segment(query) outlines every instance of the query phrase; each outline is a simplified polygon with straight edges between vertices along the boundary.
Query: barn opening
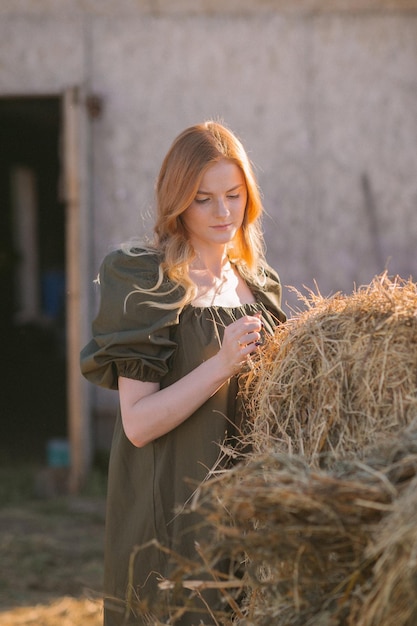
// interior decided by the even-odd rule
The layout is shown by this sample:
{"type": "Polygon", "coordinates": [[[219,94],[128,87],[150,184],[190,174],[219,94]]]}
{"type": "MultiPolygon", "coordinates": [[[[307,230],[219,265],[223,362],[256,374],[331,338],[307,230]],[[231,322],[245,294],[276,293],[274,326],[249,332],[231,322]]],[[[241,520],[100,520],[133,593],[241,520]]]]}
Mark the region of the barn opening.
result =
{"type": "Polygon", "coordinates": [[[45,462],[48,440],[67,437],[65,281],[66,271],[65,238],[65,206],[62,196],[60,146],[62,122],[61,99],[57,97],[9,97],[0,99],[0,276],[2,347],[2,396],[0,406],[2,426],[0,449],[3,459],[45,462]]]}

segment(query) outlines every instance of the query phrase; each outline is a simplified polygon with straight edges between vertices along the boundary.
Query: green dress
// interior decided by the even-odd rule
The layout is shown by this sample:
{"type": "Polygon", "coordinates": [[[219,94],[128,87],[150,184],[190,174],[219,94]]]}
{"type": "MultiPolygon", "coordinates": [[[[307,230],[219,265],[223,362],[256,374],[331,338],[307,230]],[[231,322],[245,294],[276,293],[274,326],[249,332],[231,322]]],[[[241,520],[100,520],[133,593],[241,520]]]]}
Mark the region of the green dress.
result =
{"type": "MultiPolygon", "coordinates": [[[[196,513],[180,512],[195,490],[219,459],[220,443],[234,435],[241,419],[236,400],[237,380],[235,376],[227,382],[190,417],[172,431],[141,448],[134,447],[125,436],[119,412],[116,420],[109,465],[105,555],[105,626],[152,623],[130,611],[130,617],[125,621],[127,589],[132,588],[134,601],[138,599],[150,607],[158,593],[156,575],[169,576],[170,560],[166,552],[153,545],[146,548],[141,546],[153,540],[187,558],[196,559],[195,540],[204,541],[204,531],[199,529],[196,513]],[[129,575],[129,561],[135,547],[142,548],[137,551],[129,575]]],[[[162,389],[172,384],[218,351],[224,327],[243,315],[261,312],[265,330],[271,334],[277,324],[286,319],[281,309],[281,289],[278,275],[270,268],[266,268],[266,281],[262,288],[250,285],[257,302],[235,308],[186,306],[167,310],[151,306],[148,302],[178,302],[181,290],[165,279],[157,293],[151,297],[139,292],[136,287],[153,288],[158,278],[158,257],[152,253],[131,256],[119,250],[107,256],[100,270],[101,305],[93,325],[93,338],[81,352],[81,371],[89,381],[110,389],[117,389],[118,376],[144,381],[158,381],[162,389]]],[[[178,624],[199,624],[190,617],[184,617],[178,624]]]]}

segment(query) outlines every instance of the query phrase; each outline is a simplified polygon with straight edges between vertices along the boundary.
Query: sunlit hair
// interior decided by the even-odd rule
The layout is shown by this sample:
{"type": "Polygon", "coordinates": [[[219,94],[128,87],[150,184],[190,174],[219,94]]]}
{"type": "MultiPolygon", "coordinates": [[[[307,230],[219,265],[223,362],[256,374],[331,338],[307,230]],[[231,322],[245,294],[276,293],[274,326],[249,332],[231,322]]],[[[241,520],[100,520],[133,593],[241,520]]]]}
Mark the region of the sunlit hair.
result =
{"type": "Polygon", "coordinates": [[[209,121],[185,129],[174,141],[164,159],[156,184],[156,206],[157,214],[154,229],[154,241],[151,248],[159,254],[161,259],[159,282],[151,292],[155,293],[161,284],[164,276],[184,288],[185,295],[180,304],[190,303],[196,295],[196,289],[188,275],[189,266],[196,256],[182,219],[182,214],[191,204],[195,198],[202,178],[209,167],[223,159],[228,159],[237,165],[243,173],[247,190],[247,202],[242,226],[227,249],[228,257],[245,279],[260,284],[263,279],[264,253],[260,219],[263,209],[261,197],[252,166],[240,140],[225,126],[215,121],[209,121]]]}

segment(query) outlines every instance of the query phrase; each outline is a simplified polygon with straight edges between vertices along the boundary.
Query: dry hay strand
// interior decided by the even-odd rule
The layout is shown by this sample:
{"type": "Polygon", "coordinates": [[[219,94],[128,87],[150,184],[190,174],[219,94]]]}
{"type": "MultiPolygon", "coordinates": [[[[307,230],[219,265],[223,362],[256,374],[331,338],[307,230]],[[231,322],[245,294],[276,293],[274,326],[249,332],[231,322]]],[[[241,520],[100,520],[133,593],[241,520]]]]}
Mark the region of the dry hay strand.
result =
{"type": "MultiPolygon", "coordinates": [[[[409,559],[401,567],[410,567],[406,592],[400,589],[403,580],[401,568],[395,577],[392,572],[399,554],[397,544],[385,553],[384,546],[396,525],[402,526],[401,518],[404,507],[402,494],[417,474],[417,426],[380,447],[368,452],[367,462],[357,459],[341,460],[330,470],[310,467],[305,459],[281,453],[251,456],[246,462],[210,481],[201,489],[195,505],[219,534],[217,542],[204,548],[207,561],[224,558],[236,561],[246,555],[246,568],[240,583],[247,591],[246,608],[239,611],[233,623],[243,626],[307,626],[311,625],[336,626],[388,626],[394,615],[398,617],[394,603],[388,618],[382,621],[382,609],[377,604],[383,600],[387,591],[384,585],[385,568],[391,567],[391,599],[393,603],[404,596],[407,600],[417,573],[417,530],[413,529],[412,557],[406,550],[412,524],[400,530],[402,554],[409,559]],[[363,604],[376,614],[375,621],[359,620],[363,604]],[[380,522],[387,519],[387,530],[379,534],[380,522]]],[[[417,497],[413,498],[408,515],[410,522],[417,512],[417,497]]],[[[399,621],[396,617],[395,624],[405,626],[415,622],[399,621]]],[[[411,611],[415,617],[416,603],[414,598],[411,611]]]]}
{"type": "Polygon", "coordinates": [[[310,292],[308,297],[302,298],[307,306],[306,310],[279,327],[272,338],[267,339],[264,349],[243,383],[242,394],[251,422],[249,437],[254,450],[261,453],[271,449],[303,455],[312,463],[318,462],[320,455],[324,452],[337,456],[357,453],[382,433],[394,432],[410,423],[417,413],[417,285],[410,280],[392,279],[385,274],[375,278],[370,285],[360,288],[350,295],[338,294],[329,299],[310,292]]]}
{"type": "MultiPolygon", "coordinates": [[[[234,599],[234,590],[242,587],[241,581],[236,582],[230,572],[225,571],[224,563],[221,562],[221,555],[212,556],[210,562],[197,542],[195,545],[197,554],[190,559],[155,540],[134,548],[131,554],[129,573],[129,591],[126,601],[126,620],[133,614],[139,622],[151,626],[174,626],[175,624],[194,623],[201,625],[220,626],[229,625],[231,611],[240,611],[234,599]],[[142,557],[142,552],[152,547],[168,556],[171,567],[171,578],[166,578],[157,572],[152,573],[158,583],[159,591],[158,597],[150,605],[146,598],[141,599],[133,582],[134,565],[137,559],[142,557]]],[[[206,521],[201,520],[201,524],[208,525],[206,521]]]]}

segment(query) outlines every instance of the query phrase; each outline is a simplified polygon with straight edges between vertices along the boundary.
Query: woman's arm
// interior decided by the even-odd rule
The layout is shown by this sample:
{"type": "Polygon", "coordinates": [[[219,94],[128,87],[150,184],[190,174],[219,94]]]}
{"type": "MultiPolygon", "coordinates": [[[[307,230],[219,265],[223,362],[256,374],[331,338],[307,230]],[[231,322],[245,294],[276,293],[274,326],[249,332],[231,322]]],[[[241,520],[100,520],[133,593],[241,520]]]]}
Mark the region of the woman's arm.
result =
{"type": "Polygon", "coordinates": [[[261,323],[258,317],[246,316],[226,327],[222,345],[217,354],[204,362],[181,379],[164,389],[160,389],[159,383],[145,382],[119,377],[119,390],[122,420],[126,435],[133,445],[142,447],[161,436],[169,432],[188,418],[232,376],[237,373],[249,354],[256,350],[260,335],[261,323]]]}

